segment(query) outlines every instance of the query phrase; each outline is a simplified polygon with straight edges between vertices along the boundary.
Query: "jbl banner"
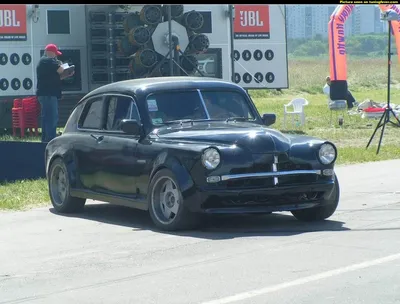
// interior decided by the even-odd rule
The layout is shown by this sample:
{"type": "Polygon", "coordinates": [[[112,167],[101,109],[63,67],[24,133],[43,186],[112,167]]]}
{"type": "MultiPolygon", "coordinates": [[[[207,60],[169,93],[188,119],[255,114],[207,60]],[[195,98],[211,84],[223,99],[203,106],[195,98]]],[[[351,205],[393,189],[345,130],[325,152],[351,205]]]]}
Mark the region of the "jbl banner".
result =
{"type": "Polygon", "coordinates": [[[234,35],[234,39],[270,39],[270,30],[269,5],[235,5],[234,35]]]}
{"type": "Polygon", "coordinates": [[[27,41],[27,14],[26,5],[12,4],[8,4],[6,5],[0,4],[0,41],[27,41]]]}

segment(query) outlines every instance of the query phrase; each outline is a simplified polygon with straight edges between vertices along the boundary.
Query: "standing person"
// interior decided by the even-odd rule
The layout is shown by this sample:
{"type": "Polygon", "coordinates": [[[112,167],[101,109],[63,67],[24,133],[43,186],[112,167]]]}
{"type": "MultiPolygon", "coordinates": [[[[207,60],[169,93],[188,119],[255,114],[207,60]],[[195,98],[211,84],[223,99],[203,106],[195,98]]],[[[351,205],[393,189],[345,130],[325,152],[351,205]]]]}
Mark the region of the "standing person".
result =
{"type": "Polygon", "coordinates": [[[63,55],[55,44],[48,44],[45,48],[44,56],[40,59],[36,69],[37,75],[37,88],[36,95],[41,106],[41,118],[42,138],[42,142],[48,142],[55,138],[58,121],[58,101],[61,97],[61,80],[65,78],[73,75],[73,73],[63,74],[64,70],[61,61],[57,60],[57,56],[63,55]]]}

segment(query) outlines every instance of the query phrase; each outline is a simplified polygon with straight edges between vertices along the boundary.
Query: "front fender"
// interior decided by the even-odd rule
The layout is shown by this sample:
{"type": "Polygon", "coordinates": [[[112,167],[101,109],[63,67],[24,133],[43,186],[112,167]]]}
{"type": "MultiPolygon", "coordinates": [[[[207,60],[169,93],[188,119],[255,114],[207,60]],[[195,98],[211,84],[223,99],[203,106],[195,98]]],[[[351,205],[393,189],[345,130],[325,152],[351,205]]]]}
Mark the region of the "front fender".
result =
{"type": "Polygon", "coordinates": [[[183,196],[185,197],[193,190],[195,185],[193,180],[189,172],[189,169],[176,157],[171,155],[166,152],[164,152],[159,155],[154,162],[150,177],[150,181],[153,178],[154,174],[160,170],[165,168],[170,170],[174,175],[183,196]]]}
{"type": "Polygon", "coordinates": [[[292,144],[290,149],[290,153],[289,158],[296,163],[307,163],[311,164],[314,169],[329,169],[327,168],[333,169],[335,162],[329,165],[323,165],[318,159],[318,152],[320,145],[329,141],[317,140],[301,141],[300,140],[292,144]]]}

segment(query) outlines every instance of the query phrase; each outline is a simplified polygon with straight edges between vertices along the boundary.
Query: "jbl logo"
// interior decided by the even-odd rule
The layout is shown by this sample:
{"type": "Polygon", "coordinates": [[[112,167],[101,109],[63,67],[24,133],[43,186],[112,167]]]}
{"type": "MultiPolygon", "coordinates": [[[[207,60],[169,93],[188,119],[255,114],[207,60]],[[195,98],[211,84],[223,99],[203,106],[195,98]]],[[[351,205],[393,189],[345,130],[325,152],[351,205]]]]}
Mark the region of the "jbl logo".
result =
{"type": "Polygon", "coordinates": [[[264,26],[264,22],[261,20],[260,19],[259,11],[240,11],[240,25],[243,27],[251,26],[254,27],[260,27],[264,26]]]}
{"type": "Polygon", "coordinates": [[[18,22],[16,15],[16,11],[14,10],[0,10],[0,27],[20,27],[21,25],[19,20],[18,22]]]}
{"type": "Polygon", "coordinates": [[[269,39],[270,35],[269,5],[235,5],[234,33],[234,39],[269,39]]]}

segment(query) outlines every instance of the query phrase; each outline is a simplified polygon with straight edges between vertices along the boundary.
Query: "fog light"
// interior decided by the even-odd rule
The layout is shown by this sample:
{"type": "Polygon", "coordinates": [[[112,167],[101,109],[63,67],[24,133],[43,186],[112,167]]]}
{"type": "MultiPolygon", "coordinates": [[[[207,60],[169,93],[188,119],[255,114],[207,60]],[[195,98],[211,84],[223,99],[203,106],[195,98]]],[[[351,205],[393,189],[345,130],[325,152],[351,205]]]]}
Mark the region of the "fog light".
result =
{"type": "Polygon", "coordinates": [[[323,171],[323,175],[328,176],[332,176],[334,174],[334,170],[332,169],[324,169],[323,171]]]}
{"type": "Polygon", "coordinates": [[[220,176],[209,176],[211,177],[207,177],[207,179],[206,179],[208,183],[216,183],[220,181],[220,176]]]}

